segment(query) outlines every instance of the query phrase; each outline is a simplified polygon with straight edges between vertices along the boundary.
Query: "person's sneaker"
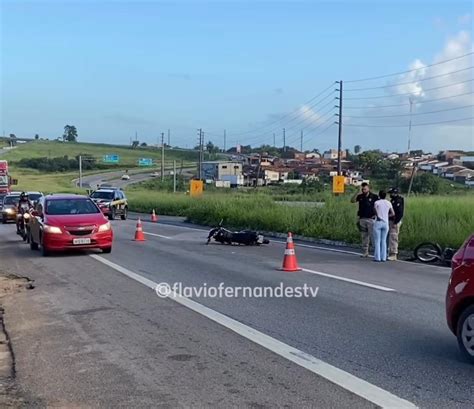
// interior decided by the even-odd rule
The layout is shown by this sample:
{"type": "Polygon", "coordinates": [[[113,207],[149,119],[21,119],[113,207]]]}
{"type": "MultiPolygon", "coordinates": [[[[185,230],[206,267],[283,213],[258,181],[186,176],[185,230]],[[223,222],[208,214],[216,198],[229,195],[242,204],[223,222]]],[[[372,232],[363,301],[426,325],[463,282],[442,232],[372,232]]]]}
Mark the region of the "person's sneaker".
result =
{"type": "Polygon", "coordinates": [[[367,252],[365,252],[359,257],[364,258],[368,258],[369,257],[369,253],[367,252]]]}
{"type": "Polygon", "coordinates": [[[397,255],[390,255],[388,258],[389,261],[397,261],[397,255]]]}

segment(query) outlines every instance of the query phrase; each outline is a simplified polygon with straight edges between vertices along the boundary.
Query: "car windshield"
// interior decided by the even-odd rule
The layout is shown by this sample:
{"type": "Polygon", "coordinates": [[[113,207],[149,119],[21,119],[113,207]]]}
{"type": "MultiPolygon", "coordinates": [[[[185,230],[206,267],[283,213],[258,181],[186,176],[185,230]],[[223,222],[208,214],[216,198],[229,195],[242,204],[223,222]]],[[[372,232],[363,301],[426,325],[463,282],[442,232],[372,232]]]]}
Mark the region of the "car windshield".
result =
{"type": "Polygon", "coordinates": [[[91,198],[96,199],[107,199],[112,200],[114,195],[114,193],[113,192],[101,191],[97,191],[93,193],[92,192],[91,198]]]}
{"type": "Polygon", "coordinates": [[[28,197],[30,201],[37,201],[42,195],[38,193],[34,193],[32,194],[28,194],[28,197]]]}
{"type": "Polygon", "coordinates": [[[67,215],[90,214],[99,213],[100,211],[93,202],[87,199],[56,199],[52,200],[46,200],[45,213],[49,215],[67,215]]]}
{"type": "Polygon", "coordinates": [[[6,196],[4,199],[4,205],[8,205],[17,204],[19,201],[19,196],[6,196]]]}

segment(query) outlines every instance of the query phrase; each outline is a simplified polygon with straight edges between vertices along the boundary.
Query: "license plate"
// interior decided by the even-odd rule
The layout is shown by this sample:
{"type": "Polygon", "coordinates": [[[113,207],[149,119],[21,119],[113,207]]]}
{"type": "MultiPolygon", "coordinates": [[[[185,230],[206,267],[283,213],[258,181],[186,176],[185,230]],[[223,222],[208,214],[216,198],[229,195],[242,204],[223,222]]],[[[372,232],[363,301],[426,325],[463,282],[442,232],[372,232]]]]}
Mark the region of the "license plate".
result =
{"type": "Polygon", "coordinates": [[[73,239],[73,244],[76,245],[90,244],[91,243],[91,239],[89,238],[76,238],[78,239],[73,239]]]}

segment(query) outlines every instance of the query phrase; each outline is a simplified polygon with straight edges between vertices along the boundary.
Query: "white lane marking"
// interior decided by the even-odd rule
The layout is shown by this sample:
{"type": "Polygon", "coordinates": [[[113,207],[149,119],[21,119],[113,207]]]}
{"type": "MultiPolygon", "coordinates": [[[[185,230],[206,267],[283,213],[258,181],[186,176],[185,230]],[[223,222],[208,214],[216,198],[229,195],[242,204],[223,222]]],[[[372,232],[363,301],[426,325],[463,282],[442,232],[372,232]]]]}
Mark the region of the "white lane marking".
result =
{"type": "MultiPolygon", "coordinates": [[[[175,294],[169,299],[215,322],[249,340],[286,359],[316,374],[374,404],[382,408],[417,408],[414,404],[355,376],[300,350],[284,343],[233,319],[223,314],[211,309],[188,298],[175,294]]],[[[96,260],[137,281],[149,288],[154,290],[158,284],[98,255],[92,254],[90,256],[96,260]]]]}
{"type": "Polygon", "coordinates": [[[146,232],[144,232],[145,235],[149,235],[158,237],[171,240],[173,238],[171,237],[162,235],[154,233],[146,232]]]}
{"type": "Polygon", "coordinates": [[[390,292],[396,292],[396,290],[391,288],[381,286],[361,281],[340,276],[338,276],[326,273],[308,269],[302,267],[302,271],[307,272],[313,274],[322,276],[350,283],[366,287],[383,291],[390,292]]]}

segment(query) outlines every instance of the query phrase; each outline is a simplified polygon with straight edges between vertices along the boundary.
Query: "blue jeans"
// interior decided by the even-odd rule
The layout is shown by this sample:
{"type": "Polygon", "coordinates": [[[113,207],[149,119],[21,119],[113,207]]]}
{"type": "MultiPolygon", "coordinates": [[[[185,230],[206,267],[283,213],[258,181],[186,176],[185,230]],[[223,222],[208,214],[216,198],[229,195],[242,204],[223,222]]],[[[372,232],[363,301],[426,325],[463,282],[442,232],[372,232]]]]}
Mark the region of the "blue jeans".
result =
{"type": "Polygon", "coordinates": [[[374,224],[373,231],[373,239],[375,252],[374,253],[374,261],[387,261],[387,238],[388,234],[389,226],[385,221],[381,221],[377,220],[374,224]]]}

